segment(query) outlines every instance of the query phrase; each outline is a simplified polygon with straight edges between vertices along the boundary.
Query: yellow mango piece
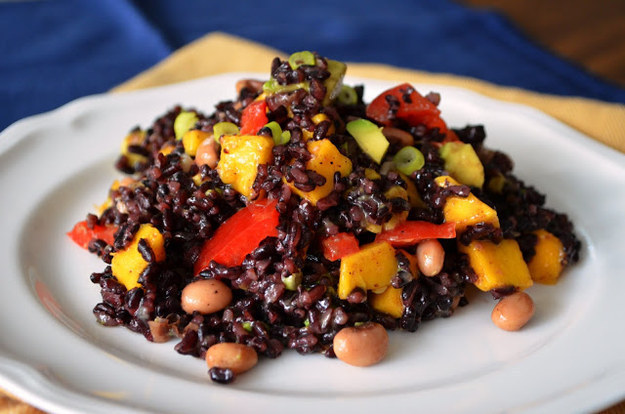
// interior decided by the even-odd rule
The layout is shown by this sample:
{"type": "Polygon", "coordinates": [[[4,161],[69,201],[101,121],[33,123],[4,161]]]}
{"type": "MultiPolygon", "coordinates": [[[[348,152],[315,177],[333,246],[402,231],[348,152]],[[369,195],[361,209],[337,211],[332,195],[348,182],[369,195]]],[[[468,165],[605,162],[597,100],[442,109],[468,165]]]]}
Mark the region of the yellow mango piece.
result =
{"type": "Polygon", "coordinates": [[[198,187],[202,185],[203,181],[201,174],[202,173],[195,174],[192,178],[193,181],[198,187]]]}
{"type": "Polygon", "coordinates": [[[563,268],[563,261],[565,257],[564,248],[559,238],[544,229],[541,229],[534,232],[538,238],[535,248],[535,254],[528,264],[529,271],[534,282],[551,285],[556,284],[563,268]]]}
{"type": "Polygon", "coordinates": [[[165,143],[161,148],[159,152],[166,156],[170,154],[175,149],[175,145],[171,143],[167,142],[169,143],[165,143]]]}
{"type": "Polygon", "coordinates": [[[138,249],[138,244],[141,239],[145,239],[152,250],[155,256],[157,262],[163,261],[165,258],[164,237],[158,230],[150,224],[142,224],[129,245],[123,250],[113,253],[111,265],[113,275],[129,290],[133,288],[142,286],[138,282],[138,278],[148,265],[148,263],[142,256],[138,249]]]}
{"type": "Polygon", "coordinates": [[[367,179],[372,180],[380,179],[382,178],[380,174],[375,170],[370,168],[365,168],[364,172],[367,179]]]}
{"type": "Polygon", "coordinates": [[[207,138],[212,135],[211,133],[199,130],[189,130],[183,135],[182,140],[185,151],[189,156],[195,157],[198,148],[203,141],[207,138]]]}
{"type": "MultiPolygon", "coordinates": [[[[118,180],[114,180],[110,187],[110,191],[117,190],[121,186],[134,186],[138,183],[136,180],[130,177],[126,177],[120,181],[118,180]]],[[[100,216],[107,208],[112,207],[112,200],[109,195],[106,200],[100,205],[96,206],[96,210],[100,216]]]]}
{"type": "MultiPolygon", "coordinates": [[[[399,289],[389,286],[381,293],[370,292],[368,296],[368,300],[372,307],[377,310],[397,318],[402,316],[404,308],[401,296],[403,289],[399,289]]],[[[418,277],[418,265],[416,256],[402,249],[398,249],[408,260],[410,264],[410,270],[414,278],[418,277]]]]}
{"type": "Polygon", "coordinates": [[[409,253],[405,250],[403,249],[399,249],[400,252],[407,258],[409,262],[410,270],[411,271],[414,278],[417,278],[419,273],[418,272],[418,264],[417,257],[414,255],[409,253]]]}
{"type": "Polygon", "coordinates": [[[142,130],[137,129],[129,133],[122,141],[121,148],[121,152],[128,160],[128,164],[132,166],[138,163],[144,162],[148,159],[146,157],[140,154],[136,154],[129,151],[129,147],[132,145],[141,145],[146,137],[146,132],[142,130]]]}
{"type": "Polygon", "coordinates": [[[502,288],[513,286],[521,290],[529,287],[533,284],[528,267],[523,258],[518,243],[512,239],[506,239],[498,244],[485,240],[473,240],[468,247],[460,243],[458,245],[461,252],[468,255],[470,264],[479,279],[474,283],[481,291],[489,291],[493,289],[502,288]]]}
{"type": "Polygon", "coordinates": [[[335,128],[334,124],[330,118],[324,113],[318,113],[311,118],[312,122],[316,125],[324,121],[328,121],[330,122],[330,126],[326,135],[329,136],[333,135],[335,132],[335,128]]]}
{"type": "Polygon", "coordinates": [[[350,159],[341,154],[331,141],[326,139],[315,141],[311,141],[307,143],[307,147],[312,156],[306,165],[306,169],[314,171],[326,178],[325,184],[317,187],[313,190],[308,192],[301,191],[295,187],[294,183],[288,183],[290,189],[301,197],[306,199],[314,205],[321,199],[329,195],[334,187],[334,176],[335,172],[339,172],[343,177],[352,172],[352,164],[350,159]]]}
{"type": "Polygon", "coordinates": [[[427,206],[423,200],[418,192],[415,184],[413,180],[404,174],[403,173],[399,173],[403,180],[406,182],[407,186],[406,190],[407,192],[409,202],[412,207],[423,208],[427,208],[427,206]]]}
{"type": "Polygon", "coordinates": [[[380,291],[389,286],[392,278],[397,272],[397,261],[394,248],[388,242],[374,242],[361,247],[360,251],[346,256],[341,259],[338,289],[338,296],[342,299],[346,299],[354,288],[358,287],[364,290],[369,290],[380,291]]]}
{"type": "MultiPolygon", "coordinates": [[[[390,230],[394,228],[399,224],[405,221],[409,215],[409,211],[405,211],[393,214],[391,218],[388,221],[381,225],[376,224],[372,223],[367,223],[365,227],[370,232],[377,234],[384,230],[390,230]]],[[[408,195],[407,190],[400,186],[393,186],[384,193],[384,196],[388,199],[397,198],[401,198],[408,201],[408,195]]]]}
{"type": "Polygon", "coordinates": [[[217,170],[221,179],[224,183],[229,184],[238,192],[249,198],[253,193],[252,187],[257,175],[257,170],[259,165],[269,163],[272,159],[272,149],[274,145],[272,137],[247,135],[242,136],[236,135],[224,136],[221,139],[221,154],[220,159],[217,165],[217,170]]]}
{"type": "MultiPolygon", "coordinates": [[[[495,210],[470,193],[468,197],[451,196],[447,198],[443,211],[446,222],[456,222],[456,232],[461,233],[469,226],[483,222],[492,224],[496,227],[499,227],[499,221],[495,210]]],[[[455,180],[448,176],[440,176],[434,180],[440,186],[445,188],[450,186],[461,185],[455,180]]]]}
{"type": "Polygon", "coordinates": [[[382,293],[378,294],[374,293],[370,293],[368,297],[368,301],[374,309],[387,314],[395,318],[399,318],[402,316],[404,308],[401,296],[403,288],[398,289],[390,286],[382,293]]]}

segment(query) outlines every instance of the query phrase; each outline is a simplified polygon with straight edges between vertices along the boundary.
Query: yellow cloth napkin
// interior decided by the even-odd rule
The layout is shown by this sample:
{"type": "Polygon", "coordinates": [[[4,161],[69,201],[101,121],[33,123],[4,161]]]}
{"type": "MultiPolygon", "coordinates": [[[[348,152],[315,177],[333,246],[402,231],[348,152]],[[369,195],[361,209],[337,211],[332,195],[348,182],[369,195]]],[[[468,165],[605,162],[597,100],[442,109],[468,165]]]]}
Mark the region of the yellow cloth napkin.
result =
{"type": "MultiPolygon", "coordinates": [[[[625,153],[625,105],[608,103],[587,99],[556,96],[536,93],[516,88],[498,86],[475,79],[444,74],[435,74],[376,64],[348,64],[348,74],[354,76],[396,81],[400,82],[429,83],[462,87],[497,99],[524,104],[538,109],[585,134],[625,153]]],[[[160,63],[117,87],[112,91],[126,91],[174,83],[206,76],[229,72],[255,72],[268,73],[272,59],[276,56],[284,56],[283,53],[247,40],[220,33],[212,33],[182,48],[160,63]]]]}
{"type": "MultiPolygon", "coordinates": [[[[515,88],[500,87],[480,80],[443,74],[435,74],[375,64],[348,64],[348,73],[353,76],[390,80],[399,82],[429,83],[462,87],[497,99],[529,105],[538,109],[591,137],[625,153],[625,105],[611,104],[587,99],[562,97],[535,93],[515,88]]],[[[119,92],[164,85],[227,72],[255,72],[268,73],[271,61],[276,56],[285,56],[280,52],[240,38],[220,33],[212,33],[182,48],[160,63],[112,90],[119,92]]],[[[0,390],[0,414],[42,413],[0,390]]],[[[601,412],[601,414],[625,414],[625,402],[601,412]]]]}

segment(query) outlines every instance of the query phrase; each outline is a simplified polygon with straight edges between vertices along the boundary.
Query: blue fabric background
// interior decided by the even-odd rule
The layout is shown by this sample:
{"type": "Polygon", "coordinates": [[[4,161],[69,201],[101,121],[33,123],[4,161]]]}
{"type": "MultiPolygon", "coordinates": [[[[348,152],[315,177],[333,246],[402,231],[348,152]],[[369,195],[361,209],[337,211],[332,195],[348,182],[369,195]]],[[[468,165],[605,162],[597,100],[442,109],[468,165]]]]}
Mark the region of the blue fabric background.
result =
{"type": "Polygon", "coordinates": [[[222,31],[260,42],[284,51],[315,50],[326,56],[345,61],[386,63],[402,67],[476,77],[503,85],[515,86],[546,93],[580,96],[625,104],[625,90],[594,77],[580,68],[545,51],[523,36],[503,18],[495,13],[472,10],[448,0],[321,0],[306,2],[275,0],[264,2],[233,0],[218,2],[199,0],[95,0],[40,0],[21,2],[0,2],[0,130],[20,118],[52,109],[81,96],[104,92],[167,57],[171,52],[211,31],[222,31]]]}

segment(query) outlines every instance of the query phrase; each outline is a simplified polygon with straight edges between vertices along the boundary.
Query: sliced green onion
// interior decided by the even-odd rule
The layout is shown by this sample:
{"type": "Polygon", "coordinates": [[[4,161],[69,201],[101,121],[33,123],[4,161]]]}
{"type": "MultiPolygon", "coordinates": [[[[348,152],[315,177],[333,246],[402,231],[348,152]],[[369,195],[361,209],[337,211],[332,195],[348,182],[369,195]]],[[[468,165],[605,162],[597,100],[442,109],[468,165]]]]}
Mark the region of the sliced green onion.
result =
{"type": "Polygon", "coordinates": [[[355,105],[358,100],[358,96],[354,88],[347,85],[342,85],[341,89],[337,97],[338,102],[343,105],[355,105]]]}
{"type": "Polygon", "coordinates": [[[199,120],[197,116],[194,112],[186,111],[181,111],[177,116],[174,121],[174,130],[176,139],[181,139],[184,134],[189,130],[194,127],[199,120]]]}
{"type": "Polygon", "coordinates": [[[233,123],[229,122],[218,122],[213,127],[213,132],[214,138],[216,142],[220,143],[220,138],[224,135],[235,135],[239,133],[239,127],[233,123]]]}
{"type": "Polygon", "coordinates": [[[290,131],[286,130],[287,131],[282,131],[281,127],[276,121],[272,121],[265,125],[264,124],[264,128],[268,128],[272,131],[272,135],[275,145],[285,145],[290,141],[291,135],[290,131]]]}
{"type": "Polygon", "coordinates": [[[287,130],[286,130],[281,133],[279,140],[274,143],[277,145],[285,145],[290,142],[291,136],[291,132],[287,130]]]}
{"type": "Polygon", "coordinates": [[[244,321],[243,323],[242,321],[242,326],[247,332],[251,332],[252,330],[252,323],[249,321],[244,321]]]}
{"type": "Polygon", "coordinates": [[[393,159],[395,165],[399,171],[406,175],[409,175],[423,167],[425,163],[424,155],[416,148],[412,146],[404,147],[396,153],[393,159]]]}
{"type": "Polygon", "coordinates": [[[294,53],[290,56],[288,60],[289,64],[293,70],[296,70],[299,66],[303,65],[307,65],[314,66],[316,63],[316,59],[313,53],[309,51],[303,51],[294,53]]]}
{"type": "Polygon", "coordinates": [[[305,327],[308,327],[310,325],[310,321],[307,317],[307,319],[305,319],[304,324],[305,327]]]}
{"type": "Polygon", "coordinates": [[[302,82],[293,84],[285,85],[281,85],[273,78],[263,83],[263,90],[265,93],[272,94],[284,92],[292,92],[299,89],[303,89],[309,91],[310,87],[308,82],[302,82]]]}
{"type": "Polygon", "coordinates": [[[278,141],[282,138],[280,138],[282,134],[282,130],[279,124],[275,121],[272,121],[263,126],[265,127],[263,128],[268,128],[271,130],[273,139],[276,144],[278,145],[278,141]]]}
{"type": "Polygon", "coordinates": [[[294,273],[287,277],[282,277],[282,281],[285,286],[287,290],[291,290],[292,291],[297,290],[297,287],[301,284],[302,278],[302,274],[300,273],[294,273]]]}

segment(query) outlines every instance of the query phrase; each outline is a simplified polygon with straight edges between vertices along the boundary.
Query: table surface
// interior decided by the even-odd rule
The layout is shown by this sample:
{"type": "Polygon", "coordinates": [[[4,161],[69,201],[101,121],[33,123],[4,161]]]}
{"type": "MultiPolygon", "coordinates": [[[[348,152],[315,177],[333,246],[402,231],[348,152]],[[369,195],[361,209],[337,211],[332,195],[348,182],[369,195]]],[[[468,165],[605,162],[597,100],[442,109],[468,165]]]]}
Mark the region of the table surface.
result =
{"type": "Polygon", "coordinates": [[[461,0],[465,5],[477,8],[486,8],[498,11],[508,17],[525,34],[540,45],[565,58],[583,67],[598,76],[623,87],[625,82],[625,0],[602,0],[597,8],[597,2],[585,0],[554,0],[550,1],[536,0],[513,1],[509,0],[461,0]]]}

